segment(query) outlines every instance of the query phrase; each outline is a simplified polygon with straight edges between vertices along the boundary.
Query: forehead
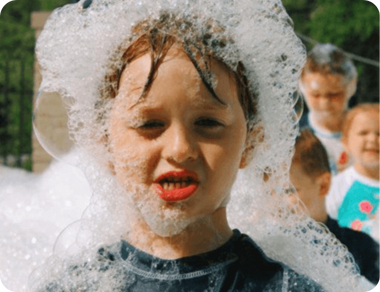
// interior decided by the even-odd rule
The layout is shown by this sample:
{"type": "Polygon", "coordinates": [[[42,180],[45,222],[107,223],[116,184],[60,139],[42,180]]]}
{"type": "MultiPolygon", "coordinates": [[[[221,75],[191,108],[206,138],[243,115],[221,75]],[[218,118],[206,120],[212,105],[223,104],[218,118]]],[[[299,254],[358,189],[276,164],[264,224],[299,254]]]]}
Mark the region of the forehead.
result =
{"type": "Polygon", "coordinates": [[[373,110],[369,111],[361,111],[356,114],[353,118],[351,126],[351,128],[360,129],[379,129],[379,113],[374,110],[372,111],[373,110]]]}
{"type": "Polygon", "coordinates": [[[323,74],[315,72],[308,72],[303,76],[302,80],[305,86],[309,88],[310,89],[314,89],[337,90],[344,89],[346,86],[345,80],[343,76],[338,74],[323,74]]]}
{"type": "MultiPolygon", "coordinates": [[[[197,102],[210,105],[221,108],[225,107],[238,100],[236,83],[232,72],[221,63],[213,59],[210,59],[210,71],[213,77],[213,88],[216,94],[221,101],[217,100],[206,87],[193,63],[184,51],[180,48],[176,47],[171,47],[154,73],[148,95],[138,106],[141,107],[145,104],[151,104],[158,101],[160,97],[170,94],[173,92],[179,92],[188,96],[197,96],[197,102]]],[[[152,67],[152,60],[150,54],[146,54],[132,62],[128,66],[123,72],[120,78],[119,96],[128,96],[128,103],[132,104],[136,104],[139,100],[142,94],[152,67]]]]}

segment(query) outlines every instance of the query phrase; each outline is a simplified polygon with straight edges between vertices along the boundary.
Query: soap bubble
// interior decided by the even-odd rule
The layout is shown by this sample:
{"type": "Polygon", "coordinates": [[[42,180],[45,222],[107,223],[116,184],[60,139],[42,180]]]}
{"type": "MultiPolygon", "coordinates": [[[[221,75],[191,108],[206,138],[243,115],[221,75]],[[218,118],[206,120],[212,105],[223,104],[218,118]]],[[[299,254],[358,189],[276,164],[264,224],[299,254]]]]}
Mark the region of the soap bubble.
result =
{"type": "Polygon", "coordinates": [[[294,123],[297,124],[301,118],[304,110],[304,101],[302,95],[298,94],[300,93],[295,93],[297,97],[294,106],[294,123]]]}
{"type": "Polygon", "coordinates": [[[73,142],[70,136],[67,126],[68,119],[67,108],[68,110],[67,103],[61,96],[59,92],[51,92],[40,90],[36,99],[35,108],[33,118],[33,126],[36,137],[45,150],[53,157],[58,160],[62,160],[63,157],[67,157],[67,155],[73,147],[73,142]]]}

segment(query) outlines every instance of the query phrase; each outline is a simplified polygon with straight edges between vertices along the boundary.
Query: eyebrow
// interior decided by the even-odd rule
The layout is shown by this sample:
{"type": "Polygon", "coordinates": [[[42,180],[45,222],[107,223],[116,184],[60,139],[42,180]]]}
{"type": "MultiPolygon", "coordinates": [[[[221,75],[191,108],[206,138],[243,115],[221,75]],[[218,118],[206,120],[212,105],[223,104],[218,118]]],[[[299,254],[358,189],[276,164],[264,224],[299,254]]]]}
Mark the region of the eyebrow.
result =
{"type": "MultiPolygon", "coordinates": [[[[228,108],[228,104],[218,97],[214,91],[215,90],[210,91],[209,88],[202,78],[202,82],[206,87],[207,95],[211,94],[211,96],[209,99],[213,104],[219,108],[223,108],[224,109],[228,108]]],[[[128,108],[129,111],[138,105],[143,103],[146,99],[148,92],[143,92],[140,96],[136,103],[135,103],[128,108]]],[[[137,86],[135,87],[134,87],[130,90],[133,91],[138,90],[142,88],[142,86],[137,86]]],[[[203,104],[204,105],[200,106],[204,108],[208,106],[204,104],[208,102],[202,101],[203,104]]],[[[212,106],[209,106],[209,109],[212,109],[212,106]]]]}
{"type": "MultiPolygon", "coordinates": [[[[203,99],[199,101],[196,105],[192,105],[195,107],[193,108],[208,110],[224,110],[228,108],[228,104],[227,103],[223,103],[223,104],[219,102],[213,98],[209,97],[204,97],[203,99]]],[[[157,104],[149,104],[143,103],[147,100],[145,99],[142,100],[137,102],[129,107],[128,110],[134,110],[132,111],[138,114],[143,113],[148,113],[153,112],[160,108],[164,108],[161,106],[157,106],[157,104]]]]}

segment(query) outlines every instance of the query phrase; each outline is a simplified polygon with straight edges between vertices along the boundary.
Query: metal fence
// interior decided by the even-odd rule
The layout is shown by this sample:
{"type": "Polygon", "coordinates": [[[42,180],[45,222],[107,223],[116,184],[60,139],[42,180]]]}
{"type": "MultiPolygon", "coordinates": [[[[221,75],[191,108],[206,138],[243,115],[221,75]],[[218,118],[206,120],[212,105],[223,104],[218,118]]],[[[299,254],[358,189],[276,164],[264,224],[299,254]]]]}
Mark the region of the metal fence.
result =
{"type": "Polygon", "coordinates": [[[33,98],[33,53],[24,59],[17,58],[3,52],[0,56],[0,164],[11,166],[20,167],[31,170],[31,162],[32,144],[31,140],[32,122],[33,98]]]}

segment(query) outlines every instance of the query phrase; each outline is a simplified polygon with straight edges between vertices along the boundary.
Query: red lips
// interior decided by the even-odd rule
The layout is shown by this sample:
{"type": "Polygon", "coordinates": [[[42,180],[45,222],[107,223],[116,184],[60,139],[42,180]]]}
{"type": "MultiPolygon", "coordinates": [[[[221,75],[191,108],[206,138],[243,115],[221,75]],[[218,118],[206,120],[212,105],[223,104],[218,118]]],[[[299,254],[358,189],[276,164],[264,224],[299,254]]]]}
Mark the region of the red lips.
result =
{"type": "Polygon", "coordinates": [[[160,198],[166,201],[171,202],[184,200],[188,198],[195,193],[198,187],[199,183],[198,177],[195,173],[185,170],[181,171],[174,171],[168,172],[158,177],[155,181],[155,185],[156,191],[160,198]]]}

